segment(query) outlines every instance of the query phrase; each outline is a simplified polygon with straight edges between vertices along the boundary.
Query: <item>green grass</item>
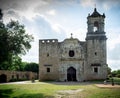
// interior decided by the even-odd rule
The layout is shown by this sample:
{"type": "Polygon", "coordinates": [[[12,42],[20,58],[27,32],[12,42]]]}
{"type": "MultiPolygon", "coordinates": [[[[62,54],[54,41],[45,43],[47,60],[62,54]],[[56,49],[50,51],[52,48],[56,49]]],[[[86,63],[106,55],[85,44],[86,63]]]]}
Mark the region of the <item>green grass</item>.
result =
{"type": "MultiPolygon", "coordinates": [[[[116,77],[113,77],[114,83],[120,85],[120,78],[116,77]]],[[[109,80],[109,83],[111,83],[112,79],[111,77],[109,80]]]]}
{"type": "Polygon", "coordinates": [[[120,78],[115,77],[113,78],[115,82],[120,84],[120,78]]]}
{"type": "Polygon", "coordinates": [[[34,82],[36,83],[28,84],[1,84],[0,87],[0,98],[54,98],[55,93],[60,90],[77,89],[82,89],[84,90],[79,93],[78,92],[78,96],[82,96],[79,98],[120,98],[120,88],[116,88],[112,89],[108,88],[99,88],[97,87],[93,84],[89,84],[83,85],[85,84],[69,85],[63,85],[55,84],[51,82],[46,82],[48,83],[42,82],[34,82]]]}

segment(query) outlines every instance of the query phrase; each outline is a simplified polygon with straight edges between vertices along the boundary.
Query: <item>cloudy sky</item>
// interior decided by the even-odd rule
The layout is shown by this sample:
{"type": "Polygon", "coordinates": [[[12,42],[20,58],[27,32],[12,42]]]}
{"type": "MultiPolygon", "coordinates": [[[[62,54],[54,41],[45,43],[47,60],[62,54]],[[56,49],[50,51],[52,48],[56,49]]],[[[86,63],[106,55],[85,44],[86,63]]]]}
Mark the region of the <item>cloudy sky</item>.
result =
{"type": "Polygon", "coordinates": [[[21,23],[25,25],[26,32],[33,35],[35,39],[32,43],[32,47],[28,53],[24,56],[22,58],[23,61],[31,62],[35,62],[38,63],[38,43],[39,39],[45,39],[56,38],[60,41],[62,41],[66,38],[69,38],[71,33],[73,33],[73,38],[77,38],[81,41],[85,41],[85,38],[87,30],[87,21],[86,17],[88,16],[88,13],[92,13],[96,3],[97,11],[102,14],[105,13],[106,17],[105,22],[105,29],[108,40],[107,41],[107,61],[108,65],[112,68],[112,70],[120,69],[120,0],[0,0],[0,6],[3,10],[4,16],[4,22],[6,23],[11,19],[17,20],[21,23]]]}

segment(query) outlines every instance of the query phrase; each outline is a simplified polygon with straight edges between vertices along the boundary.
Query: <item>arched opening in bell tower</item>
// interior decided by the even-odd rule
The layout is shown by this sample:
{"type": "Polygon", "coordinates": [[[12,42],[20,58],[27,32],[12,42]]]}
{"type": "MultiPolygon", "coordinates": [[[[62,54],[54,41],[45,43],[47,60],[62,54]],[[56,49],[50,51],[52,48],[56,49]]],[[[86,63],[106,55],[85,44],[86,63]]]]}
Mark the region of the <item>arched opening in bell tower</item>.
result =
{"type": "Polygon", "coordinates": [[[95,20],[93,30],[95,32],[97,32],[99,28],[99,24],[97,20],[96,22],[95,20]]]}

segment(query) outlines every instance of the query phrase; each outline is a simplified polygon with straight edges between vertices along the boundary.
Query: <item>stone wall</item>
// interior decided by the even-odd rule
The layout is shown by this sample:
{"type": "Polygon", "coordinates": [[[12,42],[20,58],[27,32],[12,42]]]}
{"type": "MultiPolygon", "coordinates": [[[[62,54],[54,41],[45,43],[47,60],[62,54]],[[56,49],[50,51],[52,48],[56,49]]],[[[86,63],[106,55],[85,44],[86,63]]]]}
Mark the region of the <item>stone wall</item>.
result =
{"type": "Polygon", "coordinates": [[[39,60],[40,64],[39,65],[39,79],[42,80],[58,80],[59,77],[57,76],[59,75],[58,70],[59,59],[59,55],[58,52],[59,54],[59,49],[58,40],[56,39],[45,39],[47,40],[43,39],[45,40],[40,40],[39,43],[39,58],[40,56],[39,60]]]}
{"type": "Polygon", "coordinates": [[[30,80],[34,78],[35,79],[37,79],[37,73],[25,71],[26,72],[18,71],[12,71],[4,70],[0,70],[0,82],[8,82],[13,79],[20,80],[25,79],[26,80],[30,80]],[[3,79],[3,80],[2,81],[2,79],[3,79]]]}

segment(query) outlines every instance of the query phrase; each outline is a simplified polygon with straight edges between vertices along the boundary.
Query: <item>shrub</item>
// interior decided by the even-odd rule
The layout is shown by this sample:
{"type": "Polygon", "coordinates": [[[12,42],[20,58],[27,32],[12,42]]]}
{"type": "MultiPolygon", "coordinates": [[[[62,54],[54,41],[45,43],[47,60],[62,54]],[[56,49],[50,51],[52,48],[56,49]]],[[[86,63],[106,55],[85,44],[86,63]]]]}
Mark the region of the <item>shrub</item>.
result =
{"type": "Polygon", "coordinates": [[[117,74],[116,77],[120,78],[120,74],[117,74]]]}

